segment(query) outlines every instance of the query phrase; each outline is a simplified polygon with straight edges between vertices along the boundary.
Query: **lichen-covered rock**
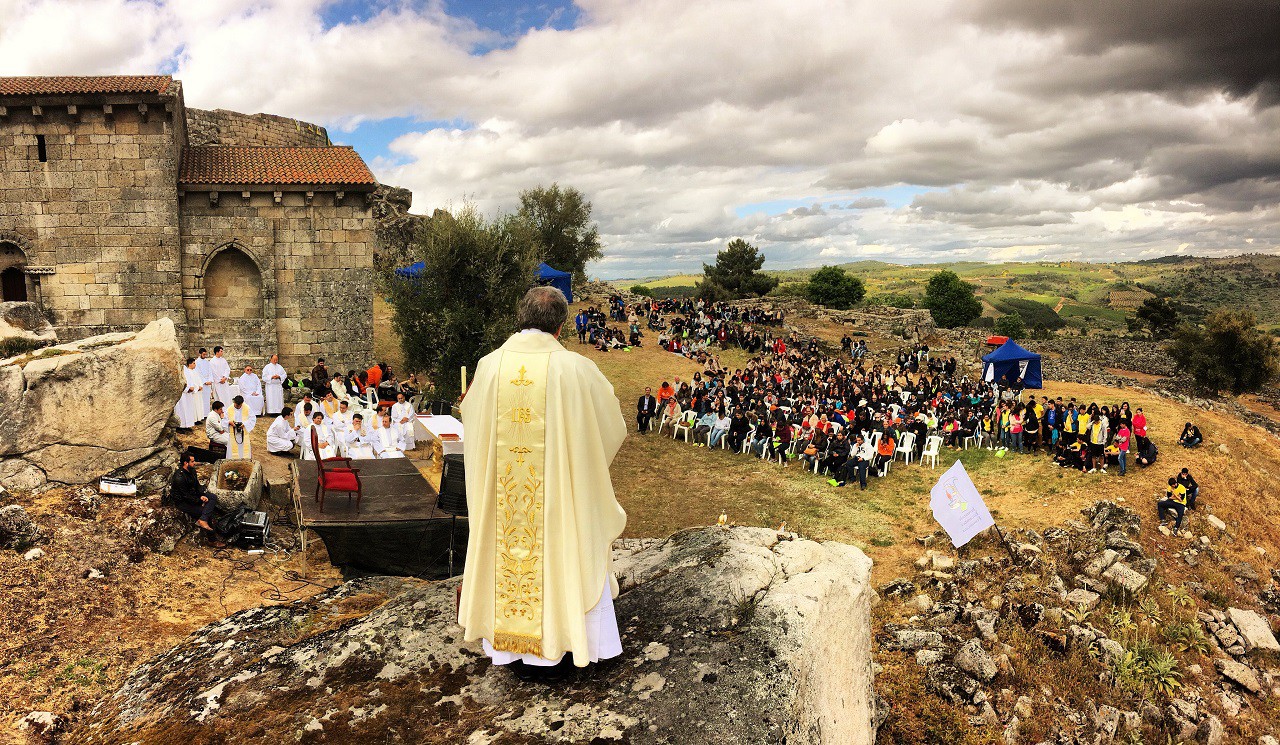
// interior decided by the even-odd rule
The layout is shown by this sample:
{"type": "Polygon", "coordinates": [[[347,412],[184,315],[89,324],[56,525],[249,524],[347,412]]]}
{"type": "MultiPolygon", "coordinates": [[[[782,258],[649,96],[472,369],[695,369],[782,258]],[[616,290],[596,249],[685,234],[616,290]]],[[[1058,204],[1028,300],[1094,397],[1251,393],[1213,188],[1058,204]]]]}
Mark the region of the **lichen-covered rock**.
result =
{"type": "Polygon", "coordinates": [[[22,506],[14,504],[0,508],[0,549],[8,549],[23,550],[40,540],[42,536],[40,529],[33,521],[22,506]]]}
{"type": "Polygon", "coordinates": [[[40,350],[33,354],[0,361],[0,422],[0,476],[10,488],[33,490],[47,481],[69,484],[85,484],[111,472],[131,477],[150,472],[167,457],[171,461],[167,424],[182,389],[181,357],[172,320],[163,317],[136,333],[107,334],[40,350]]]}
{"type": "Polygon", "coordinates": [[[143,665],[71,735],[76,742],[253,742],[610,743],[870,743],[874,741],[871,666],[869,559],[854,547],[811,541],[765,529],[714,527],[683,532],[622,558],[614,565],[623,591],[616,602],[625,655],[570,682],[553,685],[524,683],[490,664],[477,643],[463,643],[456,621],[455,580],[433,583],[407,578],[376,577],[351,581],[304,604],[260,608],[239,613],[202,630],[176,648],[143,665]]]}

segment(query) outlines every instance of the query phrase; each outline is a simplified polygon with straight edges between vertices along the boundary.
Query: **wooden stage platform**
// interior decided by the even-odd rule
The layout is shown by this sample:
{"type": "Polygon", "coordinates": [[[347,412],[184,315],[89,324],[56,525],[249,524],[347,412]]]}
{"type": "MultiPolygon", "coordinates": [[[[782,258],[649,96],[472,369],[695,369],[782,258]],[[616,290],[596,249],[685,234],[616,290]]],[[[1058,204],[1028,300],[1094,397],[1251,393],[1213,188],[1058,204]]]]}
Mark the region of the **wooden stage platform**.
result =
{"type": "Polygon", "coordinates": [[[440,508],[436,491],[409,459],[398,458],[382,460],[356,460],[351,463],[359,472],[364,494],[357,513],[354,495],[349,501],[345,492],[326,493],[323,513],[314,499],[317,467],[315,462],[298,460],[291,463],[294,505],[305,546],[307,529],[313,531],[324,541],[332,564],[352,572],[441,578],[449,575],[451,557],[454,574],[460,573],[465,556],[468,526],[465,516],[457,516],[440,508]]]}

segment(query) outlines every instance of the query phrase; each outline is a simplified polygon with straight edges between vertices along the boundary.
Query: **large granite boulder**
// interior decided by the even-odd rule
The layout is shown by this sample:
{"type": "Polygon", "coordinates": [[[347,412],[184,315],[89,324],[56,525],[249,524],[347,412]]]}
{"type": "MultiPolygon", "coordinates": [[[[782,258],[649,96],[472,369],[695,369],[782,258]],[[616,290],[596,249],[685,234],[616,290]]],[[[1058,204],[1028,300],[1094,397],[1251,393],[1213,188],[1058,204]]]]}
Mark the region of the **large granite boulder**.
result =
{"type": "Polygon", "coordinates": [[[179,646],[136,669],[118,691],[94,710],[71,740],[90,743],[407,742],[448,743],[838,743],[850,745],[873,742],[869,559],[856,548],[834,543],[822,544],[766,529],[715,527],[685,531],[616,560],[622,593],[616,602],[625,655],[573,681],[549,685],[519,682],[508,670],[493,667],[476,642],[463,642],[454,607],[458,579],[433,583],[409,578],[375,577],[350,581],[304,604],[264,607],[239,613],[201,630],[179,646]]]}
{"type": "Polygon", "coordinates": [[[167,425],[183,386],[181,354],[172,320],[163,317],[137,333],[120,333],[97,336],[0,361],[0,443],[0,483],[10,488],[33,489],[48,481],[70,484],[86,484],[109,472],[133,478],[152,475],[171,466],[174,458],[167,425]]]}
{"type": "Polygon", "coordinates": [[[8,339],[16,339],[43,344],[52,344],[57,340],[55,331],[37,305],[30,302],[1,302],[0,307],[0,341],[8,339]]]}

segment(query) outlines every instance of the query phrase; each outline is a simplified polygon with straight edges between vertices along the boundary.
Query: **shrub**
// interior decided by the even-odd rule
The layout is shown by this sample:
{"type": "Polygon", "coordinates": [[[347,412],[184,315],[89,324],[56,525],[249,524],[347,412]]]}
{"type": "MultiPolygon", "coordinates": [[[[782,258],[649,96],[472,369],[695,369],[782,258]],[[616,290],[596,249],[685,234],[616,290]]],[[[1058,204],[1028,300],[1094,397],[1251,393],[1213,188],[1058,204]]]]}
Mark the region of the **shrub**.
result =
{"type": "Polygon", "coordinates": [[[1023,319],[1018,313],[1012,313],[1003,316],[997,319],[994,324],[994,330],[997,335],[1005,336],[1011,339],[1017,339],[1025,337],[1026,329],[1023,319]]]}
{"type": "Polygon", "coordinates": [[[630,287],[629,290],[632,294],[650,298],[654,297],[654,291],[645,285],[637,284],[630,287]]]}
{"type": "Polygon", "coordinates": [[[12,337],[10,338],[0,339],[0,359],[6,359],[26,354],[46,346],[48,342],[29,339],[21,337],[12,337]]]}
{"type": "Polygon", "coordinates": [[[974,294],[975,286],[962,280],[954,272],[943,270],[931,277],[927,286],[924,305],[929,309],[936,324],[944,328],[953,328],[969,324],[982,315],[982,306],[974,294]]]}
{"type": "Polygon", "coordinates": [[[805,289],[807,297],[814,303],[838,310],[847,310],[859,302],[865,295],[865,287],[860,279],[847,273],[838,266],[824,266],[812,275],[805,289]]]}
{"type": "Polygon", "coordinates": [[[1204,328],[1185,324],[1179,328],[1167,349],[1178,369],[1190,374],[1198,385],[1215,393],[1226,391],[1235,394],[1257,391],[1280,373],[1280,354],[1273,339],[1256,327],[1254,315],[1247,311],[1218,310],[1208,316],[1204,328]]]}
{"type": "Polygon", "coordinates": [[[888,294],[871,297],[866,299],[867,305],[875,305],[899,308],[904,309],[910,309],[916,307],[916,301],[912,296],[901,293],[886,293],[888,294]]]}
{"type": "Polygon", "coordinates": [[[1049,329],[1056,329],[1064,327],[1066,323],[1048,304],[1022,298],[1009,298],[993,302],[994,307],[1003,313],[1009,314],[1016,313],[1021,316],[1027,326],[1043,326],[1049,329]]]}

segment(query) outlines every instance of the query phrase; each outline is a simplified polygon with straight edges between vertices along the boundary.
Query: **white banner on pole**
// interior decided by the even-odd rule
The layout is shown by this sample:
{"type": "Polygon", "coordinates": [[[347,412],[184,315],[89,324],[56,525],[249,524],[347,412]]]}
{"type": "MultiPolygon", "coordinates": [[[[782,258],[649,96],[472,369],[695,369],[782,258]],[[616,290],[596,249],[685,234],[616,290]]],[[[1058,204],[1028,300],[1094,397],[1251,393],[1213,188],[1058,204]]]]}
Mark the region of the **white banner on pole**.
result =
{"type": "Polygon", "coordinates": [[[956,461],[942,476],[931,491],[931,506],[935,519],[948,534],[954,546],[958,548],[964,545],[975,536],[995,524],[993,519],[983,500],[960,461],[956,461]]]}

